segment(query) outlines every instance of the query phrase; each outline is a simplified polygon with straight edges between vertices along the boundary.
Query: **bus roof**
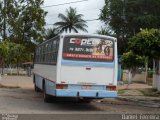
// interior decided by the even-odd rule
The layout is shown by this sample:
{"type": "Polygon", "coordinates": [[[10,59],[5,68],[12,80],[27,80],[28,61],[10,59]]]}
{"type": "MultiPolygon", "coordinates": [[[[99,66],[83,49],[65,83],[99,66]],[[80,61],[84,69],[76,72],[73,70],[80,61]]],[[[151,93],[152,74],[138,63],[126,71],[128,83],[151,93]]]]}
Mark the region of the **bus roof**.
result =
{"type": "Polygon", "coordinates": [[[114,37],[109,36],[105,35],[96,34],[82,33],[65,33],[60,35],[65,36],[78,36],[76,35],[80,36],[84,36],[95,37],[102,37],[112,39],[117,39],[114,37]]]}
{"type": "Polygon", "coordinates": [[[55,39],[61,36],[82,36],[95,37],[101,37],[110,39],[114,39],[114,40],[117,38],[105,35],[94,34],[84,33],[62,33],[64,34],[60,34],[50,39],[46,40],[38,45],[36,46],[40,46],[45,43],[50,41],[51,40],[55,39]]]}

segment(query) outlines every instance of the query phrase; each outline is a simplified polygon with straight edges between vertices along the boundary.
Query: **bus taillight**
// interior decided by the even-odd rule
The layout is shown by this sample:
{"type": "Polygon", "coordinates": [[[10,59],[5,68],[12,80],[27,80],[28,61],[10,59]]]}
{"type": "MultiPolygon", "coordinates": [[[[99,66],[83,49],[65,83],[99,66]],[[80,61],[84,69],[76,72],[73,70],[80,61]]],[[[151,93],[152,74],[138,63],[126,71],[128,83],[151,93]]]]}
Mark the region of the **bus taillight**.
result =
{"type": "Polygon", "coordinates": [[[67,89],[68,87],[68,85],[64,84],[56,84],[56,89],[67,89]]]}
{"type": "Polygon", "coordinates": [[[116,86],[106,86],[106,90],[111,91],[116,91],[116,86]]]}

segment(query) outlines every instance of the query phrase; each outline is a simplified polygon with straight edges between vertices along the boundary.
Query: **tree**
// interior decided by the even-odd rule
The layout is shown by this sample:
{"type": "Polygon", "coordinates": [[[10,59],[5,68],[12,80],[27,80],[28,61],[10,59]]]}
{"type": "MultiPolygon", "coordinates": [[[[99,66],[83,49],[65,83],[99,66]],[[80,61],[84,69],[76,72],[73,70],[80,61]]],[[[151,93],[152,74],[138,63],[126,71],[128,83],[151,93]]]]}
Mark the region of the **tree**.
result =
{"type": "Polygon", "coordinates": [[[6,61],[9,54],[9,48],[7,42],[2,42],[4,43],[0,43],[0,62],[1,60],[0,64],[1,62],[2,74],[3,74],[4,65],[6,61]]]}
{"type": "Polygon", "coordinates": [[[112,30],[106,27],[101,27],[101,29],[96,31],[97,34],[104,35],[115,36],[115,35],[112,30]]]}
{"type": "Polygon", "coordinates": [[[0,43],[0,57],[2,62],[1,66],[2,64],[2,73],[3,75],[3,70],[4,66],[11,66],[11,64],[16,64],[17,66],[17,74],[19,74],[19,65],[26,60],[25,55],[26,55],[25,52],[25,47],[23,45],[14,43],[12,42],[6,41],[4,41],[0,43]]]}
{"type": "Polygon", "coordinates": [[[50,39],[54,37],[59,34],[59,31],[55,28],[48,28],[46,31],[45,39],[46,37],[46,39],[50,39]]]}
{"type": "Polygon", "coordinates": [[[66,10],[66,15],[65,15],[61,13],[58,15],[58,19],[59,18],[62,20],[59,22],[57,22],[53,25],[57,26],[57,29],[61,32],[66,31],[64,32],[69,32],[67,31],[71,32],[72,30],[77,33],[78,33],[78,30],[81,30],[87,32],[86,27],[89,27],[86,25],[86,21],[82,19],[83,15],[81,14],[77,14],[76,8],[69,7],[71,8],[67,9],[66,10]]]}
{"type": "Polygon", "coordinates": [[[143,30],[134,36],[130,39],[128,44],[128,46],[129,44],[128,49],[135,51],[133,52],[136,53],[138,55],[145,56],[151,59],[159,59],[160,57],[160,30],[156,29],[149,29],[151,30],[146,29],[144,30],[143,30]]]}
{"type": "Polygon", "coordinates": [[[160,28],[160,21],[159,23],[160,15],[160,6],[160,1],[158,0],[105,0],[105,6],[102,8],[100,18],[105,24],[111,27],[111,28],[116,34],[118,41],[118,47],[119,53],[121,53],[125,52],[127,47],[128,39],[133,36],[137,33],[140,32],[141,29],[144,29],[149,28],[147,29],[156,28],[160,28]]]}
{"type": "Polygon", "coordinates": [[[102,21],[113,30],[116,35],[118,42],[117,40],[118,46],[118,50],[119,54],[123,54],[124,51],[126,51],[127,44],[125,43],[127,43],[126,40],[127,42],[126,36],[127,38],[126,33],[126,29],[127,31],[124,18],[124,12],[123,8],[124,10],[123,1],[121,0],[105,0],[105,5],[101,11],[100,17],[101,21],[102,21]]]}
{"type": "Polygon", "coordinates": [[[47,13],[41,7],[41,5],[43,5],[44,0],[4,0],[4,4],[1,0],[0,3],[0,34],[1,32],[2,41],[7,40],[11,41],[15,43],[20,44],[23,46],[25,46],[25,50],[23,51],[26,56],[25,55],[26,60],[30,60],[30,57],[33,53],[35,49],[35,43],[39,43],[43,41],[45,37],[45,31],[44,27],[45,23],[45,17],[47,13]]]}
{"type": "MultiPolygon", "coordinates": [[[[159,60],[160,58],[160,30],[156,29],[149,29],[151,30],[146,29],[144,30],[142,30],[142,31],[131,38],[128,44],[128,49],[132,50],[135,54],[142,56],[145,56],[146,57],[145,61],[146,65],[145,68],[146,66],[146,77],[147,77],[148,61],[151,60],[155,60],[155,59],[159,60]]],[[[157,69],[157,70],[159,69],[160,72],[160,68],[157,69]]]]}
{"type": "Polygon", "coordinates": [[[30,47],[29,51],[25,50],[29,53],[32,52],[34,52],[34,48],[35,46],[33,43],[33,41],[40,42],[42,42],[45,36],[45,31],[44,27],[45,23],[45,17],[47,13],[41,7],[41,5],[43,5],[44,0],[3,0],[6,2],[0,2],[0,28],[2,34],[1,35],[3,39],[2,40],[6,39],[22,45],[27,46],[26,48],[30,47]],[[5,29],[4,27],[5,25],[5,29]],[[6,32],[6,36],[5,34],[6,32]]]}
{"type": "Polygon", "coordinates": [[[7,34],[6,36],[6,31],[7,27],[6,29],[7,26],[6,25],[7,21],[6,23],[6,16],[7,18],[6,13],[7,7],[6,9],[7,1],[5,0],[4,1],[0,1],[0,28],[1,36],[3,40],[7,40],[6,39],[7,34]]]}
{"type": "Polygon", "coordinates": [[[137,68],[143,66],[144,64],[145,57],[140,57],[142,56],[137,55],[132,51],[131,50],[127,52],[122,55],[122,62],[123,68],[128,69],[129,70],[128,75],[129,80],[128,78],[128,84],[130,84],[131,80],[132,74],[135,73],[137,68]]]}
{"type": "Polygon", "coordinates": [[[9,18],[8,23],[10,27],[10,39],[14,40],[17,43],[21,43],[33,40],[38,42],[43,41],[44,35],[44,33],[45,17],[47,13],[41,8],[41,4],[42,5],[44,1],[42,0],[18,0],[14,3],[11,4],[15,4],[13,7],[14,10],[10,11],[9,9],[8,11],[9,15],[8,15],[10,19],[9,18]]]}
{"type": "Polygon", "coordinates": [[[25,47],[19,44],[16,44],[14,47],[13,51],[14,53],[15,60],[17,67],[17,73],[19,76],[19,67],[21,61],[22,63],[23,57],[22,58],[24,51],[25,47]]]}

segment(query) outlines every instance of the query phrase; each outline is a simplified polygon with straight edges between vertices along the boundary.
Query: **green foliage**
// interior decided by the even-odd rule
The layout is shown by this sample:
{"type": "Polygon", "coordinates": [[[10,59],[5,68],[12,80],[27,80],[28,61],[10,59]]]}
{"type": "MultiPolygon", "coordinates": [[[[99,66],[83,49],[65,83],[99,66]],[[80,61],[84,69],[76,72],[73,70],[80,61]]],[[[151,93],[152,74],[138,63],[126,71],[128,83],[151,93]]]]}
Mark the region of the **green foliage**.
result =
{"type": "MultiPolygon", "coordinates": [[[[35,48],[35,44],[33,43],[38,42],[38,43],[42,42],[45,36],[45,31],[44,27],[45,23],[45,17],[47,13],[41,8],[41,5],[43,5],[44,0],[5,0],[5,5],[1,0],[0,3],[0,36],[2,37],[2,41],[8,40],[12,42],[17,43],[17,46],[15,43],[15,47],[16,46],[20,49],[18,46],[20,44],[25,47],[21,58],[26,58],[26,62],[28,60],[31,60],[31,56],[33,53],[35,48]]],[[[18,52],[17,55],[19,54],[18,52]]]]}
{"type": "Polygon", "coordinates": [[[10,16],[13,16],[11,20],[10,18],[8,22],[9,23],[11,30],[12,34],[11,35],[11,39],[19,43],[27,41],[36,40],[38,42],[43,40],[44,36],[44,29],[45,21],[44,17],[46,16],[46,12],[41,8],[42,3],[43,5],[43,0],[30,0],[26,1],[22,0],[17,0],[17,4],[18,8],[16,7],[13,8],[18,11],[16,12],[18,13],[10,11],[10,16]]]}
{"type": "Polygon", "coordinates": [[[58,36],[59,31],[55,28],[50,28],[46,30],[46,34],[45,37],[46,39],[50,39],[56,36],[57,34],[58,36]]]}
{"type": "Polygon", "coordinates": [[[160,58],[160,30],[156,29],[149,29],[151,30],[146,29],[144,30],[142,30],[142,31],[131,38],[128,44],[129,45],[128,48],[129,49],[133,51],[138,55],[145,56],[151,59],[155,59],[160,58]]]}
{"type": "Polygon", "coordinates": [[[25,59],[24,55],[26,55],[25,52],[25,47],[23,45],[14,43],[13,42],[3,41],[5,42],[1,42],[0,45],[0,56],[4,63],[9,65],[10,64],[19,64],[21,62],[25,61],[24,57],[25,59]]]}
{"type": "Polygon", "coordinates": [[[57,22],[53,25],[57,26],[57,29],[61,32],[65,31],[66,32],[69,30],[70,33],[72,30],[77,33],[78,33],[78,29],[86,32],[88,31],[84,28],[89,27],[86,25],[86,21],[85,21],[82,19],[83,15],[81,14],[77,14],[76,8],[69,7],[71,8],[67,9],[66,10],[66,15],[60,13],[58,16],[61,20],[60,22],[57,22]]]}
{"type": "MultiPolygon", "coordinates": [[[[6,31],[7,35],[7,39],[8,39],[11,41],[22,44],[26,42],[34,40],[35,41],[39,42],[43,40],[44,36],[44,29],[46,12],[41,8],[41,5],[43,5],[43,0],[5,0],[6,4],[4,4],[4,8],[1,1],[0,4],[0,27],[6,31]],[[5,29],[4,27],[4,23],[7,27],[5,29]],[[5,24],[4,21],[4,20],[6,20],[5,24]]],[[[3,37],[4,32],[0,35],[3,37]]]]}
{"type": "Polygon", "coordinates": [[[143,66],[144,65],[145,57],[142,57],[137,55],[132,52],[134,51],[130,51],[128,52],[123,54],[122,57],[122,61],[123,67],[129,69],[133,69],[137,67],[143,66]]]}
{"type": "Polygon", "coordinates": [[[104,35],[115,36],[115,35],[111,29],[110,31],[110,29],[105,27],[101,27],[101,29],[96,31],[97,34],[104,35]]]}
{"type": "Polygon", "coordinates": [[[105,5],[101,11],[100,19],[107,25],[111,27],[111,28],[116,34],[118,41],[118,47],[119,53],[121,53],[125,52],[127,47],[128,39],[129,38],[136,34],[140,32],[140,29],[144,29],[149,28],[147,29],[155,28],[159,29],[160,27],[160,21],[159,23],[160,17],[160,6],[160,0],[105,0],[105,5]]]}
{"type": "Polygon", "coordinates": [[[123,1],[121,0],[105,0],[105,5],[102,10],[101,12],[100,19],[103,21],[107,24],[111,26],[114,31],[118,34],[122,33],[121,32],[121,30],[124,26],[122,25],[124,25],[123,12],[123,1]]]}

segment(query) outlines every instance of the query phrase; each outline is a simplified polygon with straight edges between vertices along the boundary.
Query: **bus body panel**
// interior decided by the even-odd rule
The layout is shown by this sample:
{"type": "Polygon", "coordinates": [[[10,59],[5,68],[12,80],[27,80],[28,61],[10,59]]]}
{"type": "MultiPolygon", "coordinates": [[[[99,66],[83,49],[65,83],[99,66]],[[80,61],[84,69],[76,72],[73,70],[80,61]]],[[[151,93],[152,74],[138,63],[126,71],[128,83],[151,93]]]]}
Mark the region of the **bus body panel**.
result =
{"type": "Polygon", "coordinates": [[[114,75],[113,84],[117,86],[117,82],[118,70],[118,54],[117,50],[118,52],[117,47],[117,39],[114,39],[115,44],[114,45],[115,49],[114,50],[114,64],[115,62],[114,71],[114,75]]]}
{"type": "Polygon", "coordinates": [[[79,66],[68,66],[62,65],[61,70],[61,78],[60,76],[61,80],[56,82],[60,83],[71,84],[92,85],[108,85],[112,83],[113,83],[114,69],[115,68],[99,67],[85,66],[87,67],[79,66]]]}
{"type": "Polygon", "coordinates": [[[44,77],[44,78],[54,82],[56,83],[57,77],[57,67],[54,65],[47,65],[39,64],[35,64],[34,67],[34,72],[33,70],[34,74],[40,75],[38,76],[44,77]]]}

